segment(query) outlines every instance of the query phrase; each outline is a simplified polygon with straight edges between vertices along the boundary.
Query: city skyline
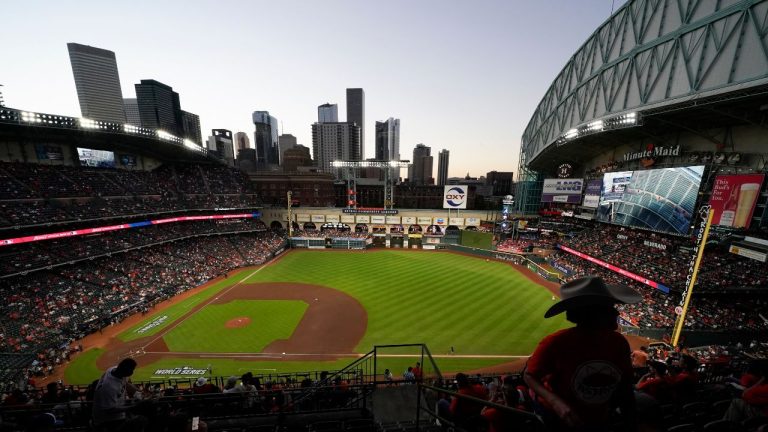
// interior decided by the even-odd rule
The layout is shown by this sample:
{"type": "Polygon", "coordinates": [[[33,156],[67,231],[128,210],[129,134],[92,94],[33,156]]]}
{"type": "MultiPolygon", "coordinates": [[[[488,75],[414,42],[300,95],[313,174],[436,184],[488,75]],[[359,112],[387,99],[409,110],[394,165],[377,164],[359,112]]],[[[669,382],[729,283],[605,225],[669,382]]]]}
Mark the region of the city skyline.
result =
{"type": "MultiPolygon", "coordinates": [[[[487,1],[465,11],[458,3],[397,1],[383,10],[372,4],[343,1],[286,4],[231,2],[223,7],[208,1],[181,8],[178,2],[151,4],[155,14],[143,15],[141,4],[126,9],[125,5],[78,2],[81,6],[36,2],[16,3],[4,9],[8,32],[22,34],[30,30],[22,23],[46,22],[33,39],[23,37],[19,44],[7,44],[2,50],[3,57],[17,59],[4,65],[0,78],[6,105],[17,109],[80,117],[80,109],[67,51],[70,41],[115,52],[124,99],[136,98],[133,85],[147,78],[170,84],[184,97],[184,108],[200,116],[201,130],[224,129],[253,134],[252,112],[268,111],[281,121],[279,131],[295,135],[299,143],[311,144],[311,125],[317,117],[317,105],[330,102],[346,113],[346,88],[365,89],[364,141],[374,143],[374,122],[392,117],[402,120],[401,145],[410,148],[421,142],[430,147],[448,149],[454,157],[449,176],[479,175],[492,170],[517,171],[520,136],[545,91],[573,53],[611,13],[612,0],[565,1],[557,0],[548,3],[487,1]],[[253,40],[280,33],[277,42],[263,47],[255,60],[241,54],[248,51],[253,40]],[[215,33],[187,29],[205,28],[210,17],[233,16],[229,26],[220,26],[215,33]],[[319,52],[309,42],[312,34],[329,29],[330,44],[319,52]],[[257,9],[260,15],[277,17],[256,28],[246,24],[257,9]],[[289,24],[300,30],[275,32],[289,24]],[[383,20],[393,24],[384,29],[374,24],[383,20]],[[259,59],[267,59],[278,68],[267,68],[259,59]],[[231,67],[221,68],[222,60],[227,59],[231,67]],[[181,36],[185,45],[174,43],[181,36]],[[379,55],[384,47],[388,56],[379,55]]],[[[367,145],[363,158],[373,157],[374,145],[367,145]]]]}

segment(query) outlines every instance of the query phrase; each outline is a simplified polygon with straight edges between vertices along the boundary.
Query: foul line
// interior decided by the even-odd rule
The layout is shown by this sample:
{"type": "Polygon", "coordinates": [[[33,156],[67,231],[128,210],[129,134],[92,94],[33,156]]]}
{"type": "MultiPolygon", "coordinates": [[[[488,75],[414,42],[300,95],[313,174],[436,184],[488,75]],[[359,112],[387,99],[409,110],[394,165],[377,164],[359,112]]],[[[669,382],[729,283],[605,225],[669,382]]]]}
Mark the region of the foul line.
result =
{"type": "MultiPolygon", "coordinates": [[[[269,265],[270,264],[263,265],[246,276],[236,283],[230,286],[230,287],[211,296],[212,297],[208,302],[203,304],[200,308],[201,309],[209,305],[219,298],[238,286],[251,277],[269,265]]],[[[143,349],[160,339],[166,334],[184,322],[194,314],[192,314],[178,321],[171,326],[166,328],[159,333],[157,337],[153,339],[149,342],[141,347],[143,349]]]]}

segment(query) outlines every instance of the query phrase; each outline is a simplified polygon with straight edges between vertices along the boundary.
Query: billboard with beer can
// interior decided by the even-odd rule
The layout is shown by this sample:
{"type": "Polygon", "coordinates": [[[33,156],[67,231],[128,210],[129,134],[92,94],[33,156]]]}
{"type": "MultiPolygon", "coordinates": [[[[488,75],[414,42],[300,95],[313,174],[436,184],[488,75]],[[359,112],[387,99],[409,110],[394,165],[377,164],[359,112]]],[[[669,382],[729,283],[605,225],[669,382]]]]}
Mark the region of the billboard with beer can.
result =
{"type": "Polygon", "coordinates": [[[444,193],[443,208],[448,209],[467,209],[468,186],[464,185],[448,185],[444,187],[444,193]]]}
{"type": "Polygon", "coordinates": [[[749,175],[718,175],[715,180],[709,203],[714,213],[713,224],[728,227],[749,229],[751,218],[764,180],[765,174],[751,174],[749,175]]]}
{"type": "Polygon", "coordinates": [[[544,179],[541,202],[553,202],[577,204],[581,202],[581,196],[583,185],[583,179],[544,179]]]}

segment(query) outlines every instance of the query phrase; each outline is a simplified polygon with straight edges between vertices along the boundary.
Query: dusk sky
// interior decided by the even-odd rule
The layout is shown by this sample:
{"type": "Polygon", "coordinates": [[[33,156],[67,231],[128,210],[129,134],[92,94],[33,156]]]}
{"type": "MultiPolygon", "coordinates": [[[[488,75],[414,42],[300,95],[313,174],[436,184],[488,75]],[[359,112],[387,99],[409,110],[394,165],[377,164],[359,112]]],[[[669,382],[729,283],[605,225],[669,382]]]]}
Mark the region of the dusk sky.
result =
{"type": "Polygon", "coordinates": [[[374,157],[374,123],[392,117],[401,119],[400,158],[411,159],[414,146],[420,142],[432,148],[436,176],[437,154],[443,148],[451,150],[449,176],[480,176],[492,170],[517,172],[520,137],[542,95],[573,53],[623,0],[505,0],[477,2],[397,0],[382,2],[356,0],[292,1],[288,0],[212,1],[53,2],[28,0],[5,4],[2,9],[3,32],[8,36],[0,51],[0,82],[7,107],[55,114],[81,116],[66,44],[75,42],[115,51],[124,97],[135,97],[134,84],[143,79],[155,79],[173,87],[180,95],[182,109],[200,115],[204,141],[214,127],[246,132],[253,141],[252,111],[267,110],[283,124],[280,133],[290,133],[311,149],[311,124],[317,120],[317,106],[327,102],[338,104],[340,121],[346,120],[345,88],[362,87],[365,91],[365,157],[374,157]]]}

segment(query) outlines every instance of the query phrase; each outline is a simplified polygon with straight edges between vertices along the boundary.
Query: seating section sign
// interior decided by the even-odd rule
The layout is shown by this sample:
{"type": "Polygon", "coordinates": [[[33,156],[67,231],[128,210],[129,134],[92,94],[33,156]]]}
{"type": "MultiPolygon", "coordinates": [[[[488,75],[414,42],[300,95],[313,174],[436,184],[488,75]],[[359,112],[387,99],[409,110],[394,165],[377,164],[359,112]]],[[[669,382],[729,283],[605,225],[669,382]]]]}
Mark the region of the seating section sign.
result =
{"type": "Polygon", "coordinates": [[[709,204],[714,212],[713,219],[713,224],[735,228],[749,229],[752,216],[764,180],[765,174],[753,174],[749,175],[718,175],[715,180],[709,204]]]}

